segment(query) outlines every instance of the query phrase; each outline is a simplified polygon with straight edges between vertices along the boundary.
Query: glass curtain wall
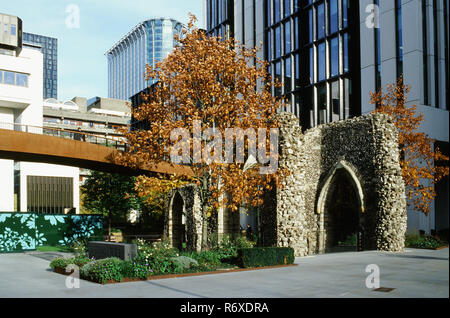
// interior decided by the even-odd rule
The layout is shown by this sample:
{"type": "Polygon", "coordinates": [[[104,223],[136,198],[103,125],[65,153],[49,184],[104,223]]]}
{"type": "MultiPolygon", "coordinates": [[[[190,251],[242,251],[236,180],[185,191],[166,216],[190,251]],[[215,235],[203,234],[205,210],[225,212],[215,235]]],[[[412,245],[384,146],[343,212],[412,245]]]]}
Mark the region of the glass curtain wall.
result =
{"type": "MultiPolygon", "coordinates": [[[[286,98],[290,105],[286,111],[291,111],[300,118],[302,128],[307,129],[323,123],[349,118],[355,114],[351,109],[350,104],[352,97],[352,79],[350,63],[350,42],[352,31],[349,18],[354,12],[358,12],[359,8],[349,6],[350,0],[265,0],[265,34],[266,48],[265,57],[270,63],[269,70],[273,78],[283,83],[283,88],[272,91],[275,96],[286,98]]],[[[355,59],[355,65],[359,64],[359,59],[355,59]]],[[[355,55],[359,56],[359,50],[355,55]]]]}

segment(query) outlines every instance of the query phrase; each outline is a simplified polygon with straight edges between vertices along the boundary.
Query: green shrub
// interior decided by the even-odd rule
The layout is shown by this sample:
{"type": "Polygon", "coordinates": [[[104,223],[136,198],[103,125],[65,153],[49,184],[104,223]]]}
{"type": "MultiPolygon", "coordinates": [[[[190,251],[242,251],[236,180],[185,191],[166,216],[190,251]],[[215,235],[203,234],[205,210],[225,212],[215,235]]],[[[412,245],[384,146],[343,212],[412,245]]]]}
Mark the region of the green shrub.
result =
{"type": "Polygon", "coordinates": [[[289,247],[266,247],[260,248],[257,247],[253,248],[247,248],[238,250],[238,264],[244,268],[255,267],[282,265],[293,264],[295,259],[294,254],[294,250],[289,247]]]}
{"type": "Polygon", "coordinates": [[[77,256],[79,257],[71,258],[56,258],[51,261],[50,266],[53,270],[55,267],[59,267],[65,269],[68,265],[72,264],[76,265],[81,268],[82,267],[86,264],[93,261],[93,260],[85,256],[77,256]]]}
{"type": "Polygon", "coordinates": [[[122,265],[122,274],[124,278],[132,278],[147,279],[153,272],[148,263],[142,262],[137,259],[136,259],[128,261],[124,261],[122,265]]]}
{"type": "Polygon", "coordinates": [[[80,269],[81,278],[104,284],[109,280],[112,280],[120,282],[123,278],[123,263],[125,262],[117,258],[106,258],[88,263],[80,269]]]}
{"type": "Polygon", "coordinates": [[[165,242],[156,242],[151,245],[142,240],[137,240],[138,250],[138,256],[135,261],[139,262],[141,264],[149,264],[148,266],[153,270],[153,274],[159,275],[160,274],[171,274],[178,273],[182,272],[182,267],[176,262],[173,259],[179,256],[179,253],[177,249],[172,247],[169,243],[165,242]]]}
{"type": "Polygon", "coordinates": [[[172,259],[172,260],[180,266],[182,270],[190,269],[191,268],[196,267],[199,265],[198,261],[192,258],[185,256],[179,256],[172,259]]]}
{"type": "Polygon", "coordinates": [[[214,249],[219,255],[220,260],[231,259],[238,257],[238,249],[253,248],[255,243],[251,241],[244,237],[238,237],[233,240],[228,236],[224,236],[216,248],[214,249]]]}
{"type": "Polygon", "coordinates": [[[358,239],[357,237],[357,233],[353,233],[347,237],[345,241],[340,241],[339,240],[338,245],[345,246],[357,246],[358,239]]]}
{"type": "Polygon", "coordinates": [[[406,247],[419,248],[437,248],[445,245],[445,243],[441,241],[437,238],[432,236],[422,236],[414,234],[407,234],[405,238],[405,245],[406,247]]]}
{"type": "Polygon", "coordinates": [[[74,259],[72,258],[54,258],[50,263],[50,267],[53,269],[55,269],[55,267],[63,268],[64,269],[70,264],[72,264],[74,259]]]}
{"type": "Polygon", "coordinates": [[[186,256],[195,260],[198,262],[198,266],[202,266],[206,268],[213,268],[221,265],[222,254],[220,252],[213,250],[209,250],[211,251],[191,252],[183,252],[183,256],[186,256]]]}

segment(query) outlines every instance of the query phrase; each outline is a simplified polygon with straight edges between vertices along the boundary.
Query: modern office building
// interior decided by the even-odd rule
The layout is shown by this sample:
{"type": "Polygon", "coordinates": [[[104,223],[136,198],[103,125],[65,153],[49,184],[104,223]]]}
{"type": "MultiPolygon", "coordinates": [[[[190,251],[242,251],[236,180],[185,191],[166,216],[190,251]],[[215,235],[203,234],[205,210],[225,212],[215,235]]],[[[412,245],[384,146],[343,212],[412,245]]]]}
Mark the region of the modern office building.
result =
{"type": "MultiPolygon", "coordinates": [[[[283,83],[283,88],[272,91],[274,96],[286,96],[290,103],[288,110],[299,117],[302,128],[307,129],[317,125],[369,113],[376,107],[370,104],[370,93],[395,81],[403,73],[405,83],[412,87],[407,99],[411,105],[415,104],[424,115],[425,121],[421,129],[435,140],[440,149],[448,154],[449,137],[449,3],[445,0],[393,0],[389,1],[369,0],[354,1],[350,0],[205,0],[206,26],[208,34],[225,36],[227,32],[241,43],[249,47],[262,46],[258,56],[270,62],[269,73],[283,83]]],[[[437,196],[429,216],[408,209],[408,227],[409,231],[422,230],[428,233],[449,228],[449,178],[436,185],[437,196]]]]}
{"type": "Polygon", "coordinates": [[[151,19],[140,23],[110,49],[106,54],[108,62],[108,97],[118,99],[127,100],[147,87],[154,83],[154,81],[146,81],[145,77],[146,71],[146,65],[150,65],[154,67],[157,62],[163,60],[173,50],[176,43],[174,39],[175,34],[181,34],[182,25],[180,22],[167,18],[160,18],[156,19],[151,19]]]}
{"type": "MultiPolygon", "coordinates": [[[[33,46],[22,45],[21,36],[22,32],[20,19],[8,15],[0,14],[0,21],[3,21],[0,42],[0,131],[5,129],[42,134],[43,118],[43,55],[40,49],[33,46]]],[[[74,209],[79,212],[79,168],[42,163],[26,162],[0,158],[0,211],[29,211],[51,213],[63,213],[74,209]]]]}
{"type": "Polygon", "coordinates": [[[58,53],[58,44],[57,39],[45,36],[23,32],[23,42],[29,46],[33,45],[41,48],[44,58],[44,71],[43,75],[44,79],[43,86],[43,95],[44,99],[53,98],[57,99],[58,69],[57,61],[58,61],[57,55],[58,53]]]}

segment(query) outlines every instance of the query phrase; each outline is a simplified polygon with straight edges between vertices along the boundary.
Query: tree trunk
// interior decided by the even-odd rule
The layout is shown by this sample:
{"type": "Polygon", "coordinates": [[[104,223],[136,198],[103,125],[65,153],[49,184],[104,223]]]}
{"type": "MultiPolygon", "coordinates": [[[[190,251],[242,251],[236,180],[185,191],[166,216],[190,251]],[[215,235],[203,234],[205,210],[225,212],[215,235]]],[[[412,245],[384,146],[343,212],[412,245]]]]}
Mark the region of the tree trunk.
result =
{"type": "Polygon", "coordinates": [[[208,250],[208,231],[207,212],[206,214],[207,209],[207,205],[204,203],[202,203],[202,239],[201,250],[204,251],[208,250]]]}
{"type": "Polygon", "coordinates": [[[108,220],[108,241],[111,242],[111,226],[112,220],[110,219],[112,219],[111,215],[109,215],[108,220]]]}

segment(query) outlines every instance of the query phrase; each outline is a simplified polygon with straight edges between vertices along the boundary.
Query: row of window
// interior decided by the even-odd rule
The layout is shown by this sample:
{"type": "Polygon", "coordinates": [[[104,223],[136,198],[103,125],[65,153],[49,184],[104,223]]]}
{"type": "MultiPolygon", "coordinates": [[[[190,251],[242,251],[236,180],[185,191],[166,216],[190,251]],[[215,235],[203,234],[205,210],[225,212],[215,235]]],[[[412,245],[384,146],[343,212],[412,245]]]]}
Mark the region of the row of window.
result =
{"type": "MultiPolygon", "coordinates": [[[[4,23],[3,26],[3,31],[5,34],[5,35],[9,34],[11,36],[16,36],[17,34],[17,28],[16,24],[10,23],[12,24],[4,23]]],[[[1,27],[1,23],[0,21],[0,25],[1,27]]]]}
{"type": "Polygon", "coordinates": [[[17,86],[28,87],[28,79],[29,75],[28,74],[13,72],[12,71],[0,70],[0,84],[16,85],[17,86]]]}
{"type": "Polygon", "coordinates": [[[44,123],[59,124],[69,125],[73,126],[84,127],[94,128],[98,128],[105,129],[103,128],[113,129],[117,129],[123,126],[120,125],[90,122],[79,121],[49,117],[44,117],[43,119],[44,123]]]}

